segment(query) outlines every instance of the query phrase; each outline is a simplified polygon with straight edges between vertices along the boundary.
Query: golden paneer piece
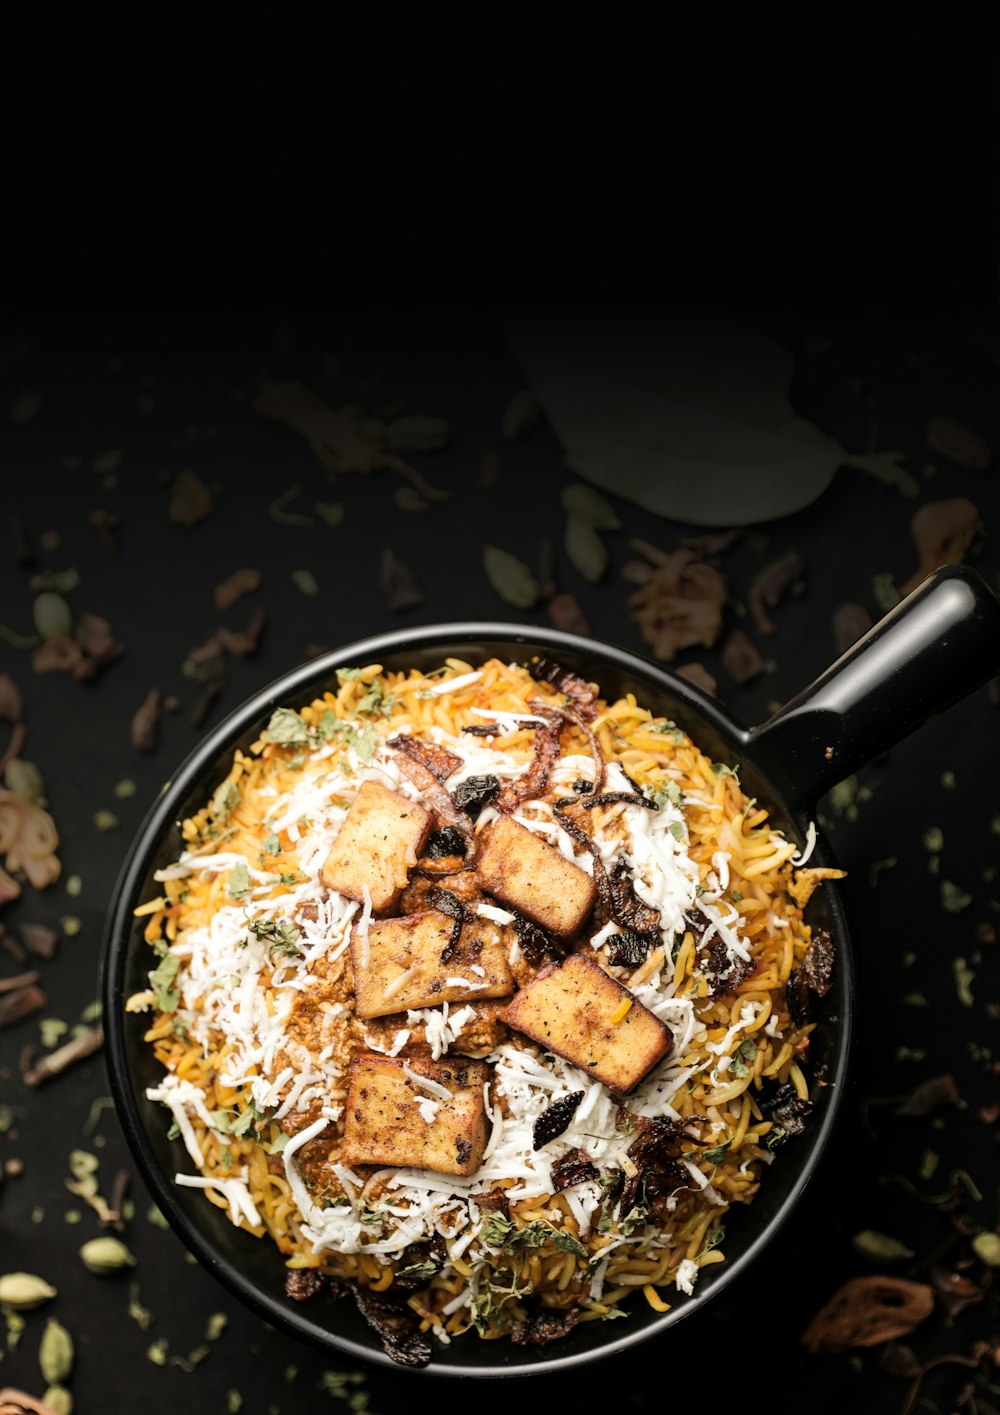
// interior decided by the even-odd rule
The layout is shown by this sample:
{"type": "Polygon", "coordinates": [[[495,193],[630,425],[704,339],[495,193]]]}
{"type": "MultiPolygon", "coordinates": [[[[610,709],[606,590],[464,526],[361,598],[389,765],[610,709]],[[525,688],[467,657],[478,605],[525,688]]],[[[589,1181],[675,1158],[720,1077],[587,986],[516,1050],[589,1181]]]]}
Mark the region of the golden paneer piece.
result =
{"type": "Polygon", "coordinates": [[[414,865],[431,829],[432,817],[424,808],[374,781],[365,781],[351,806],[320,873],[322,884],[360,902],[364,897],[364,885],[370,890],[373,913],[386,913],[394,907],[407,883],[409,868],[414,865]]]}
{"type": "Polygon", "coordinates": [[[595,962],[581,954],[572,954],[560,964],[551,964],[541,970],[499,1014],[506,1023],[582,1069],[617,1093],[628,1093],[669,1050],[672,1038],[666,1026],[595,962]]]}
{"type": "Polygon", "coordinates": [[[419,1168],[460,1176],[472,1175],[481,1163],[488,1135],[484,1088],[490,1073],[485,1062],[464,1060],[433,1062],[422,1057],[391,1057],[362,1052],[350,1062],[342,1159],[348,1165],[365,1164],[419,1168]]]}
{"type": "Polygon", "coordinates": [[[485,922],[464,923],[458,944],[445,963],[441,959],[452,938],[453,919],[436,909],[425,912],[371,923],[366,938],[352,935],[351,949],[357,1016],[366,1019],[439,1004],[510,995],[515,985],[499,930],[485,922]]]}
{"type": "Polygon", "coordinates": [[[504,814],[486,828],[484,845],[477,864],[476,877],[481,887],[502,901],[511,905],[539,925],[560,938],[572,938],[579,932],[593,905],[596,885],[588,874],[521,824],[504,814]]]}

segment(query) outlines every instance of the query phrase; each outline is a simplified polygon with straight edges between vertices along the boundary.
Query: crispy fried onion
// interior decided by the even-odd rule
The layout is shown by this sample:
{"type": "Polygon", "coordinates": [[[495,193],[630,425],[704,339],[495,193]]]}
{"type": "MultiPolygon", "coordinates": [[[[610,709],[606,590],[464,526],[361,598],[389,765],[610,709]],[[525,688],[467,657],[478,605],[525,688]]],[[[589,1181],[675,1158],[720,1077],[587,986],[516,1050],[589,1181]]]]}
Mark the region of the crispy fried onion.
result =
{"type": "Polygon", "coordinates": [[[6,855],[6,865],[11,872],[22,870],[36,890],[44,888],[59,877],[61,865],[55,854],[60,839],[53,820],[46,810],[9,790],[0,788],[0,855],[6,855]]]}
{"type": "Polygon", "coordinates": [[[592,684],[565,668],[559,663],[544,656],[538,656],[527,667],[535,681],[547,682],[569,698],[579,716],[589,722],[594,720],[597,710],[597,695],[592,684]]]}
{"type": "Polygon", "coordinates": [[[439,782],[443,782],[462,765],[462,758],[439,744],[416,738],[408,734],[400,734],[388,739],[387,745],[394,748],[425,767],[439,782]]]}
{"type": "Polygon", "coordinates": [[[460,832],[466,843],[466,863],[471,864],[474,858],[475,834],[472,822],[467,814],[457,808],[440,781],[426,765],[397,749],[395,755],[399,769],[422,793],[426,801],[442,820],[460,832]]]}
{"type": "Polygon", "coordinates": [[[607,871],[597,846],[578,821],[569,815],[564,805],[557,803],[553,807],[554,816],[572,838],[591,853],[594,863],[594,880],[602,910],[606,918],[613,921],[622,928],[647,935],[659,925],[660,912],[643,903],[636,895],[628,860],[620,856],[611,872],[607,871]]]}
{"type": "Polygon", "coordinates": [[[381,1340],[384,1351],[392,1360],[405,1367],[420,1368],[428,1365],[431,1358],[431,1346],[427,1338],[418,1328],[418,1319],[412,1310],[399,1298],[381,1294],[353,1282],[349,1284],[359,1311],[381,1340]]]}

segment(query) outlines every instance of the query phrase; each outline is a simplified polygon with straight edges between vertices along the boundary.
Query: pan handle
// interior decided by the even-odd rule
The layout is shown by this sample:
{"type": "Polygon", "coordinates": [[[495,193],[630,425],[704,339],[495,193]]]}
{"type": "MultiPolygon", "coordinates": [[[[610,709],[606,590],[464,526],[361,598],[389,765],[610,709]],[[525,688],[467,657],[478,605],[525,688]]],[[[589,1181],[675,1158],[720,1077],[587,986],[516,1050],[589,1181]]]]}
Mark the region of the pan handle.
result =
{"type": "Polygon", "coordinates": [[[747,732],[747,750],[792,806],[805,807],[849,775],[1000,672],[1000,601],[977,572],[951,564],[932,573],[829,668],[763,724],[747,732]]]}

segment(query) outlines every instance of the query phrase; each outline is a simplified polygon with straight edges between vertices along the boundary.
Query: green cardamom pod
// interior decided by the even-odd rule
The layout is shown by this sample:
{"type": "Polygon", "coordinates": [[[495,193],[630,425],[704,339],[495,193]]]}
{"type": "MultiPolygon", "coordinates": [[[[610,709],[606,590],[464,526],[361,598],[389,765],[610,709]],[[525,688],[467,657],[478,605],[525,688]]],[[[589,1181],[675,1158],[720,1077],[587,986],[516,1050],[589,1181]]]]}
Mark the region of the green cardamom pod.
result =
{"type": "Polygon", "coordinates": [[[69,1332],[54,1318],[50,1318],[47,1324],[41,1340],[39,1351],[39,1363],[42,1375],[49,1384],[53,1386],[62,1384],[69,1379],[73,1368],[74,1358],[74,1344],[69,1332]]]}
{"type": "Polygon", "coordinates": [[[43,1398],[43,1403],[51,1409],[55,1415],[72,1415],[74,1404],[72,1395],[69,1390],[59,1384],[54,1384],[47,1389],[43,1398]]]}
{"type": "Polygon", "coordinates": [[[120,1239],[110,1236],[91,1239],[80,1248],[80,1257],[89,1270],[100,1275],[108,1275],[136,1265],[136,1261],[129,1249],[120,1239]]]}
{"type": "Polygon", "coordinates": [[[51,591],[45,591],[37,596],[33,605],[33,614],[35,626],[44,639],[48,640],[69,635],[73,628],[73,617],[71,609],[63,597],[51,591]]]}
{"type": "Polygon", "coordinates": [[[35,1275],[22,1272],[18,1272],[0,1276],[0,1304],[19,1310],[27,1310],[40,1305],[56,1296],[56,1289],[43,1279],[35,1275]]]}

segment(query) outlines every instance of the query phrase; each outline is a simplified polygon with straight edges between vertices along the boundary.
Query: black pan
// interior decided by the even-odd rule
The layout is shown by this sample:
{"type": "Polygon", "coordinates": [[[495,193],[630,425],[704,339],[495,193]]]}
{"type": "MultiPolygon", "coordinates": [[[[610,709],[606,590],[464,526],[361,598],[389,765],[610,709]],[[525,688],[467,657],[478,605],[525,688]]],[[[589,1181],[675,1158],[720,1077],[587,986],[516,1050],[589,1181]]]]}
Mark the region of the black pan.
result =
{"type": "MultiPolygon", "coordinates": [[[[321,1294],[298,1306],[284,1296],[284,1267],[274,1246],[241,1233],[199,1191],[175,1187],[170,1179],[185,1160],[178,1143],[167,1141],[165,1111],[144,1096],[163,1074],[142,1037],[146,1022],[122,1009],[127,996],[144,988],[152,957],[132,910],[155,891],[153,874],[183,848],[177,824],[205,801],[226,772],[232,753],[254,741],[276,705],[301,706],[335,683],[336,667],[380,661],[387,670],[430,669],[452,655],[475,664],[491,656],[523,661],[540,652],[596,683],[609,700],[630,691],[655,714],[670,715],[711,757],[739,765],[743,788],[771,810],[775,825],[801,845],[821,794],[1000,671],[1000,603],[977,574],[950,566],[929,578],[818,679],[763,725],[748,731],[690,683],[630,652],[574,635],[505,623],[459,623],[403,630],[350,644],[290,672],[241,706],[209,734],[173,775],[144,821],[123,868],[105,930],[102,988],[111,1086],[128,1142],[157,1203],[183,1241],[205,1267],[262,1317],[325,1350],[398,1369],[350,1301],[321,1294]]],[[[438,1349],[423,1374],[487,1378],[556,1371],[611,1355],[664,1332],[696,1311],[763,1254],[809,1183],[831,1134],[847,1075],[856,997],[851,940],[840,893],[829,883],[811,899],[808,917],[835,937],[838,965],[813,1038],[809,1070],[815,1106],[805,1133],[779,1152],[752,1206],[727,1216],[726,1263],[703,1269],[693,1298],[671,1295],[672,1310],[658,1315],[637,1294],[627,1320],[579,1325],[567,1338],[543,1348],[480,1340],[472,1333],[438,1349]]],[[[820,834],[811,863],[835,864],[820,834]]]]}

